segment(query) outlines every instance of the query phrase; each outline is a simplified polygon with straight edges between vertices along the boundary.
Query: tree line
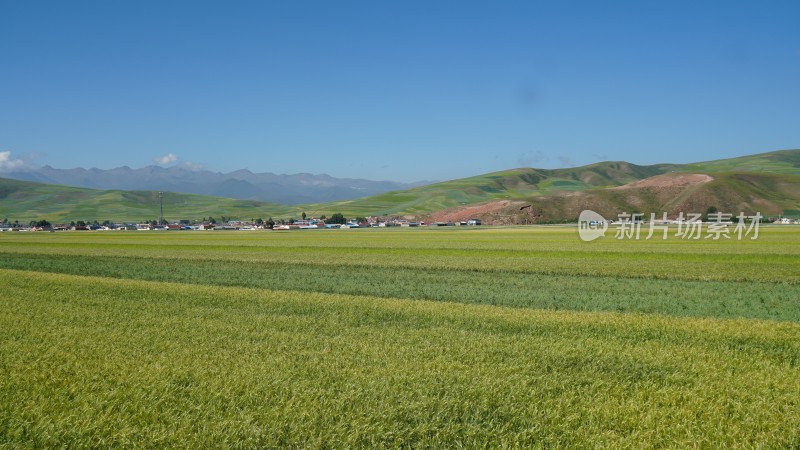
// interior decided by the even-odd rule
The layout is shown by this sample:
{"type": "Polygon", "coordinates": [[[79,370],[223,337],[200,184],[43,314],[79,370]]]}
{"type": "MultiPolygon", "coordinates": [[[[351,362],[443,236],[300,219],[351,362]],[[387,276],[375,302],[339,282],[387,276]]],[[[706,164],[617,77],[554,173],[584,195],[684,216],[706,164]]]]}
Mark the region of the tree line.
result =
{"type": "MultiPolygon", "coordinates": [[[[115,223],[109,220],[101,222],[97,220],[75,220],[63,224],[69,227],[114,227],[115,223]]],[[[271,217],[265,220],[259,217],[250,221],[259,226],[263,226],[267,228],[272,228],[277,224],[290,224],[296,222],[297,219],[293,217],[286,219],[274,219],[271,217]]],[[[227,217],[223,215],[218,219],[212,216],[204,217],[199,221],[187,220],[181,220],[180,223],[187,225],[201,223],[208,223],[214,225],[221,223],[227,223],[237,218],[231,217],[227,217]]],[[[328,224],[347,224],[349,219],[341,213],[334,213],[329,217],[324,214],[318,218],[328,224]]],[[[52,228],[53,224],[49,221],[45,219],[39,220],[31,220],[27,225],[31,227],[42,228],[52,228]]],[[[4,218],[0,223],[0,225],[8,227],[18,228],[24,225],[17,220],[11,222],[8,218],[4,218]]],[[[152,226],[165,225],[169,223],[166,219],[159,220],[144,220],[137,223],[146,223],[152,226]]],[[[353,217],[354,222],[362,223],[367,221],[366,217],[360,216],[353,217]]],[[[300,218],[307,220],[307,214],[303,211],[300,218]]]]}

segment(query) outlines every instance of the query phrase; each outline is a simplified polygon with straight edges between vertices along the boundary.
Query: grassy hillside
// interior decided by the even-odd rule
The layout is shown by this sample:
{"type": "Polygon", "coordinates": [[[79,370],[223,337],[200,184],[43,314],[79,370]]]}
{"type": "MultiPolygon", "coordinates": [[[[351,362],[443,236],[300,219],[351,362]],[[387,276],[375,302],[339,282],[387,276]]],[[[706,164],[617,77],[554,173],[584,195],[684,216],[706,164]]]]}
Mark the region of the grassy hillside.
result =
{"type": "MultiPolygon", "coordinates": [[[[33,220],[45,219],[52,222],[86,220],[138,221],[158,219],[159,214],[158,191],[126,191],[114,190],[106,191],[36,183],[0,178],[0,219],[18,220],[23,223],[33,220]]],[[[252,201],[186,194],[166,193],[164,197],[164,217],[171,220],[192,219],[222,215],[249,219],[261,217],[278,216],[293,214],[294,210],[288,206],[252,201]]]]}
{"type": "MultiPolygon", "coordinates": [[[[711,173],[716,181],[703,189],[703,193],[694,196],[690,206],[699,207],[705,197],[721,206],[735,206],[759,202],[759,197],[765,199],[770,213],[777,214],[800,209],[800,182],[800,150],[786,150],[736,158],[685,165],[665,164],[640,166],[624,162],[603,162],[580,167],[550,170],[521,168],[439,183],[408,190],[388,193],[349,201],[308,205],[308,211],[340,211],[346,214],[381,215],[404,214],[422,215],[441,210],[497,200],[517,200],[547,205],[544,215],[546,220],[559,220],[577,217],[577,213],[561,214],[571,209],[559,205],[573,205],[598,200],[603,202],[607,209],[615,211],[637,209],[632,207],[646,208],[650,211],[669,211],[680,205],[680,196],[694,191],[674,190],[661,190],[655,200],[653,189],[636,189],[623,193],[610,189],[637,181],[671,173],[711,173]],[[782,187],[777,191],[770,188],[774,185],[782,187]],[[764,175],[752,179],[751,175],[764,175]]],[[[702,211],[715,203],[711,202],[702,207],[702,211]]]]}
{"type": "Polygon", "coordinates": [[[800,150],[784,150],[734,158],[696,163],[679,166],[675,166],[676,171],[709,173],[724,172],[752,172],[778,174],[796,175],[800,176],[800,150]]]}
{"type": "Polygon", "coordinates": [[[624,162],[604,162],[576,168],[550,170],[526,168],[515,169],[438,183],[402,191],[393,192],[347,201],[308,205],[308,210],[315,212],[338,211],[348,214],[367,214],[382,215],[405,214],[423,214],[456,206],[473,204],[491,200],[520,199],[606,187],[620,186],[626,183],[662,173],[663,169],[656,166],[639,166],[624,162]]]}
{"type": "Polygon", "coordinates": [[[621,187],[588,190],[567,195],[550,195],[511,202],[501,208],[490,208],[492,202],[474,206],[450,208],[431,214],[431,220],[455,221],[477,216],[490,224],[518,224],[537,223],[566,220],[575,221],[582,210],[591,209],[610,219],[615,219],[620,212],[656,213],[658,217],[665,212],[672,218],[681,213],[705,213],[710,206],[716,207],[719,211],[736,215],[741,212],[751,215],[758,212],[767,217],[778,216],[800,217],[800,176],[735,172],[731,173],[715,173],[709,177],[709,181],[697,181],[683,185],[674,180],[683,174],[666,174],[621,187]]]}

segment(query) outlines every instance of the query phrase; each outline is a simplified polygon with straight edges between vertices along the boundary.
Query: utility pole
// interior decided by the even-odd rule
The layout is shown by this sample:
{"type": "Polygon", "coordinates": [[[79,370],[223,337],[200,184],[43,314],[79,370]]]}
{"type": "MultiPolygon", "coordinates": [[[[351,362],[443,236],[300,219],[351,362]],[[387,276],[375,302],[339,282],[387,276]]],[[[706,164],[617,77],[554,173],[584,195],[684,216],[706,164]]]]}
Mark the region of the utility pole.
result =
{"type": "Polygon", "coordinates": [[[163,215],[163,195],[164,193],[160,191],[159,193],[160,207],[160,213],[158,226],[162,225],[164,220],[163,215]]]}

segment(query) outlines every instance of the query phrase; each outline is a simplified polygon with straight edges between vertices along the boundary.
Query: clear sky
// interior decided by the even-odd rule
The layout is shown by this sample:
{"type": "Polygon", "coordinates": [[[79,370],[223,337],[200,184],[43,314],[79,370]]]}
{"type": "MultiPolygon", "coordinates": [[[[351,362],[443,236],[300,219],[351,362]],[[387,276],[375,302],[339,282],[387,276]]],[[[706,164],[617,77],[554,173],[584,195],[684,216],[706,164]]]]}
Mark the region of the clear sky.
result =
{"type": "Polygon", "coordinates": [[[223,172],[245,168],[255,172],[326,173],[334,176],[405,181],[451,179],[521,166],[552,168],[620,159],[641,164],[706,160],[800,147],[800,1],[414,1],[0,1],[0,170],[48,164],[57,168],[165,165],[183,164],[223,172]]]}

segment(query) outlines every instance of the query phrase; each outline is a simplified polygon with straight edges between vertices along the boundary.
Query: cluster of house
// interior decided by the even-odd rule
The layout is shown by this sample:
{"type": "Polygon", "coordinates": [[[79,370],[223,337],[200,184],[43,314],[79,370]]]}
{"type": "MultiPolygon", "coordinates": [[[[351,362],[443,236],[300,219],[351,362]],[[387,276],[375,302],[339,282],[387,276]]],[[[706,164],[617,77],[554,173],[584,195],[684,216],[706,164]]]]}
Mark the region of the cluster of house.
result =
{"type": "Polygon", "coordinates": [[[359,222],[353,221],[349,221],[344,224],[337,224],[325,223],[323,220],[315,219],[296,221],[290,224],[277,224],[273,226],[273,230],[312,229],[326,228],[330,229],[375,228],[397,227],[454,226],[460,225],[465,226],[472,226],[481,225],[481,219],[471,219],[458,222],[437,222],[411,221],[403,219],[388,219],[376,217],[371,217],[359,222]]]}
{"type": "MultiPolygon", "coordinates": [[[[187,220],[163,225],[156,225],[152,223],[115,223],[78,225],[70,224],[57,224],[46,226],[27,225],[4,223],[0,223],[0,232],[15,231],[64,231],[73,230],[100,231],[123,230],[154,231],[183,230],[231,230],[248,231],[270,229],[266,222],[230,221],[223,224],[217,223],[208,223],[190,224],[187,220]]],[[[388,227],[435,227],[458,226],[481,226],[481,220],[476,218],[454,222],[436,222],[412,221],[400,218],[370,217],[359,222],[349,221],[344,224],[332,224],[319,219],[296,220],[290,223],[281,223],[272,225],[272,230],[319,229],[381,228],[388,227]]],[[[794,219],[783,217],[776,217],[765,220],[774,224],[793,225],[800,225],[800,219],[794,219]]]]}
{"type": "MultiPolygon", "coordinates": [[[[108,223],[103,225],[93,224],[81,225],[69,224],[57,224],[46,226],[37,226],[33,225],[25,226],[18,224],[8,225],[0,224],[0,231],[112,231],[116,230],[129,231],[210,230],[233,230],[246,231],[270,229],[266,222],[230,221],[223,224],[217,223],[208,223],[190,224],[187,220],[163,225],[156,225],[152,223],[108,223]]],[[[481,225],[481,219],[473,219],[457,222],[437,222],[411,221],[403,219],[389,219],[377,217],[371,217],[362,222],[350,221],[344,224],[331,224],[319,219],[298,220],[288,223],[274,224],[271,229],[276,230],[309,229],[340,229],[363,228],[444,226],[472,226],[481,225]]]]}

